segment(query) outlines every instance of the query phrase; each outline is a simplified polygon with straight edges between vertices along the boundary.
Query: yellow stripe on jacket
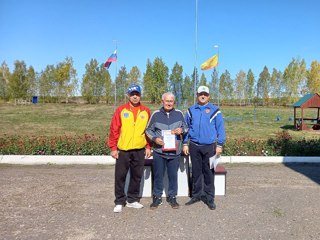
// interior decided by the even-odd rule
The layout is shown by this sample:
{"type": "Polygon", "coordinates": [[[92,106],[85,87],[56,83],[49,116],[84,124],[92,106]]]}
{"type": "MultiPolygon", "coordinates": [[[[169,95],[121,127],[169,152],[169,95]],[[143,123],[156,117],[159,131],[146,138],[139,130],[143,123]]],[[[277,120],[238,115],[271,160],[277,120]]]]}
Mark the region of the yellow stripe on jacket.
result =
{"type": "Polygon", "coordinates": [[[133,112],[125,108],[123,108],[120,113],[121,123],[121,131],[118,142],[117,147],[121,150],[125,150],[140,149],[145,147],[147,143],[145,133],[145,129],[149,120],[149,116],[146,110],[139,111],[137,117],[136,122],[134,122],[134,117],[133,112]]]}

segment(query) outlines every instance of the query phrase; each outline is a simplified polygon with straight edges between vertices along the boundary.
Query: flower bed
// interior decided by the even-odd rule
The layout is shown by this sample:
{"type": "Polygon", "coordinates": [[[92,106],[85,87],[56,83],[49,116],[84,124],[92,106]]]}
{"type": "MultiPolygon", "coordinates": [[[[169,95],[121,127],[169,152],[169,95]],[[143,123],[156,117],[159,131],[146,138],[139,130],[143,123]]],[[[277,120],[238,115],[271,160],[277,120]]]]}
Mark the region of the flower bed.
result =
{"type": "Polygon", "coordinates": [[[86,134],[82,136],[66,136],[50,137],[42,136],[38,137],[34,136],[30,137],[22,136],[8,136],[0,137],[0,154],[5,155],[109,155],[109,149],[105,143],[105,138],[98,136],[86,134]]]}
{"type": "MultiPolygon", "coordinates": [[[[106,144],[106,137],[95,136],[94,134],[86,134],[82,136],[60,136],[56,137],[36,136],[27,137],[25,136],[6,136],[0,137],[0,155],[110,155],[110,150],[106,144]]],[[[287,131],[282,131],[277,134],[275,138],[271,138],[267,140],[255,139],[246,137],[237,139],[228,138],[224,148],[223,156],[228,156],[320,156],[320,138],[310,139],[304,139],[294,140],[287,131]]]]}

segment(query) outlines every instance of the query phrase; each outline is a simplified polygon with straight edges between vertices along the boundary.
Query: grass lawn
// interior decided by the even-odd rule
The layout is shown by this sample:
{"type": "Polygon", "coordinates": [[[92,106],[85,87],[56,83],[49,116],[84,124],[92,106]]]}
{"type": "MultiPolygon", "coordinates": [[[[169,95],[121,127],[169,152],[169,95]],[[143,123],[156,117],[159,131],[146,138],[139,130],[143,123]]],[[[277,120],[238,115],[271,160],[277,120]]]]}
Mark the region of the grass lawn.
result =
{"type": "MultiPolygon", "coordinates": [[[[88,104],[47,104],[15,105],[0,104],[0,136],[9,135],[40,136],[80,135],[89,134],[94,134],[100,136],[104,136],[108,134],[110,121],[114,110],[114,106],[99,104],[90,105],[88,104]]],[[[289,117],[293,117],[293,108],[244,107],[238,106],[233,107],[225,106],[220,106],[225,119],[225,124],[228,137],[232,138],[249,137],[261,139],[266,139],[275,136],[275,134],[283,129],[287,129],[292,137],[320,138],[320,131],[296,131],[293,127],[293,120],[289,121],[289,117]],[[277,116],[281,117],[279,121],[276,120],[277,116]]],[[[148,105],[152,111],[158,109],[161,105],[148,105]]],[[[314,112],[311,111],[304,114],[313,116],[314,112]]],[[[187,109],[182,109],[184,113],[187,109]]]]}

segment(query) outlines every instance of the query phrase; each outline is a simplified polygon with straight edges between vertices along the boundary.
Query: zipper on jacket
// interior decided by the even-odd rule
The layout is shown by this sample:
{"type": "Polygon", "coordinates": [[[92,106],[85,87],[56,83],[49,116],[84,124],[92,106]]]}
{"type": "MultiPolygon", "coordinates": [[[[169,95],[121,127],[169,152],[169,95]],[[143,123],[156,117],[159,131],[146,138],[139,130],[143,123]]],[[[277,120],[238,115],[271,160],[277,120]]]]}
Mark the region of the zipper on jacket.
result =
{"type": "Polygon", "coordinates": [[[201,113],[200,116],[199,124],[198,135],[198,139],[200,142],[200,129],[202,117],[203,112],[202,112],[200,108],[201,113]]]}
{"type": "MultiPolygon", "coordinates": [[[[134,146],[134,142],[135,136],[134,138],[135,134],[136,122],[138,119],[139,113],[140,115],[140,109],[137,114],[136,120],[134,121],[133,126],[133,130],[132,141],[132,145],[131,147],[133,150],[134,146]]],[[[131,112],[133,116],[133,120],[134,119],[134,115],[132,110],[130,109],[131,112]]]]}

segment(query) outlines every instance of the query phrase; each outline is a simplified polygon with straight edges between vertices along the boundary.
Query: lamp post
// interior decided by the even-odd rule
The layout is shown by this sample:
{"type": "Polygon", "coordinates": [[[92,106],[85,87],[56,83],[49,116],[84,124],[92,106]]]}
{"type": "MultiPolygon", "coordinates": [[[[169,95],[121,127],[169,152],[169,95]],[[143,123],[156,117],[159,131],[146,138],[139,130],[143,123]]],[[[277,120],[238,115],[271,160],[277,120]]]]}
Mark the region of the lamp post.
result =
{"type": "MultiPolygon", "coordinates": [[[[219,107],[220,92],[220,85],[219,87],[220,83],[218,73],[218,69],[217,72],[217,81],[218,89],[217,98],[218,104],[217,102],[218,106],[219,107]]],[[[215,44],[213,47],[217,49],[218,60],[219,62],[219,45],[215,44]]]]}

